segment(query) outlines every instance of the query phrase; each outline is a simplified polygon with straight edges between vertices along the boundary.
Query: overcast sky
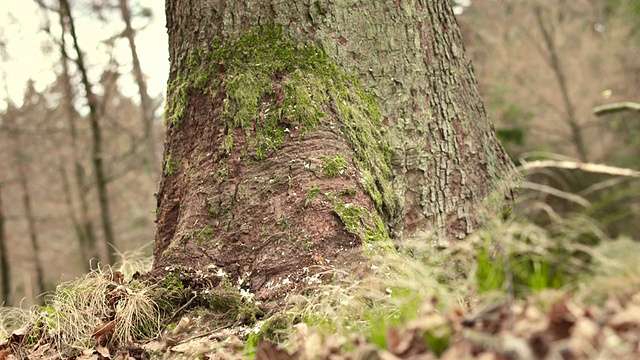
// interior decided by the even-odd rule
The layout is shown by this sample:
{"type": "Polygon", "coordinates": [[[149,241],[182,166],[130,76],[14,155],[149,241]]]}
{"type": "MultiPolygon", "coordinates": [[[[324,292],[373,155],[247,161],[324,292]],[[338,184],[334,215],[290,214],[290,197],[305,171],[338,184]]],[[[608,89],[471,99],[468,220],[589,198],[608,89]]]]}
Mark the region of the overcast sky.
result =
{"type": "MultiPolygon", "coordinates": [[[[46,22],[45,17],[34,1],[26,0],[0,0],[0,41],[6,45],[4,53],[0,53],[0,110],[6,108],[7,97],[19,106],[27,80],[34,79],[37,90],[42,90],[55,79],[55,71],[59,71],[58,64],[60,56],[59,50],[51,41],[51,36],[40,30],[46,22]]],[[[136,43],[142,67],[147,76],[150,95],[155,96],[164,93],[168,71],[168,60],[167,39],[165,27],[164,1],[156,0],[130,0],[133,8],[138,10],[142,5],[152,10],[153,16],[150,21],[146,19],[140,19],[133,24],[136,29],[147,25],[137,34],[136,43]]],[[[79,6],[89,1],[75,1],[74,13],[80,45],[86,54],[92,80],[96,82],[109,60],[108,48],[102,41],[122,31],[124,25],[118,13],[111,17],[106,25],[87,9],[79,6]]],[[[128,76],[122,76],[121,87],[125,94],[135,96],[137,89],[130,75],[131,67],[130,51],[126,39],[120,39],[116,44],[114,54],[120,66],[119,72],[128,76]]],[[[58,18],[51,18],[51,30],[54,35],[59,36],[58,18]]]]}

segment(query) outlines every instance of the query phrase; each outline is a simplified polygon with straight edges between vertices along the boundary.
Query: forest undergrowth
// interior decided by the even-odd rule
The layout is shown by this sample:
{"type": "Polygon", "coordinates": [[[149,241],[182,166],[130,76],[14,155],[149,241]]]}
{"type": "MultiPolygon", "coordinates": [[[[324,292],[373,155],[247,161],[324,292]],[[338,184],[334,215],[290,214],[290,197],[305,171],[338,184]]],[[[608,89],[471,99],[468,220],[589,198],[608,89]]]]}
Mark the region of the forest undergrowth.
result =
{"type": "Polygon", "coordinates": [[[385,359],[548,359],[635,358],[640,352],[640,264],[636,261],[640,242],[628,236],[609,237],[597,220],[581,212],[560,214],[539,203],[548,220],[543,227],[517,213],[508,220],[487,220],[484,229],[444,250],[431,247],[429,234],[418,235],[398,243],[398,252],[373,258],[365,265],[367,276],[356,276],[331,267],[320,269],[307,279],[309,288],[301,293],[283,294],[282,305],[258,302],[251,293],[230,281],[222,269],[212,268],[206,273],[180,268],[159,283],[142,282],[141,275],[150,269],[151,259],[141,251],[121,255],[121,263],[113,268],[101,267],[76,280],[59,285],[54,293],[46,295],[45,305],[27,309],[3,307],[0,313],[0,359],[25,358],[115,359],[120,358],[234,358],[287,359],[372,358],[385,359]]]}

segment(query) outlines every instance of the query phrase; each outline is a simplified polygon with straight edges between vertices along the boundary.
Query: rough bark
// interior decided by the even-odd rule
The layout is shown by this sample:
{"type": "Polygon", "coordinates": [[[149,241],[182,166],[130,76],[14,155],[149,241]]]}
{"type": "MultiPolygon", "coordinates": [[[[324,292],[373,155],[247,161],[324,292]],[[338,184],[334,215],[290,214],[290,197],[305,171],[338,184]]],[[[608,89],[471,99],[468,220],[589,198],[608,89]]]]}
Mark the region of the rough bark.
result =
{"type": "Polygon", "coordinates": [[[372,249],[390,249],[390,240],[428,233],[433,244],[444,247],[453,239],[461,239],[481,225],[485,210],[503,206],[518,178],[486,116],[470,66],[463,56],[464,49],[449,1],[300,1],[294,3],[276,1],[222,0],[203,3],[193,0],[174,0],[166,2],[171,68],[166,110],[167,134],[164,157],[164,175],[159,188],[156,245],[154,251],[156,272],[177,265],[201,267],[213,265],[244,279],[259,296],[269,296],[275,284],[299,284],[311,265],[360,262],[359,255],[372,249]]]}
{"type": "Polygon", "coordinates": [[[74,21],[69,4],[67,0],[60,0],[61,11],[66,15],[69,32],[73,41],[73,45],[76,53],[76,62],[82,78],[82,82],[85,89],[85,94],[89,108],[89,115],[91,134],[91,154],[95,177],[95,184],[98,195],[98,199],[107,255],[108,263],[113,265],[116,261],[114,250],[116,245],[111,216],[110,209],[106,175],[104,168],[104,155],[102,147],[102,133],[100,121],[99,106],[87,74],[87,70],[84,63],[84,56],[79,46],[74,21]]]}
{"type": "Polygon", "coordinates": [[[0,294],[0,306],[12,306],[11,284],[10,268],[8,258],[6,243],[7,243],[7,239],[5,227],[5,220],[2,203],[2,192],[3,184],[0,182],[0,274],[1,291],[0,294]]]}

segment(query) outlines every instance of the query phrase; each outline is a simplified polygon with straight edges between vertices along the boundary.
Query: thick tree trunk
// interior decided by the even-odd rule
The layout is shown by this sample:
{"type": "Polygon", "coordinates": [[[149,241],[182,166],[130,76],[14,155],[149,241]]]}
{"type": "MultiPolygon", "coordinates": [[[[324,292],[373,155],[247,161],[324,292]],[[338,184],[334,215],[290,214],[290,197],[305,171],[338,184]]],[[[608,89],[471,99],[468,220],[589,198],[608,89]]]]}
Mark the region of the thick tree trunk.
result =
{"type": "Polygon", "coordinates": [[[390,239],[427,234],[434,245],[446,246],[451,239],[461,239],[481,225],[483,212],[502,208],[518,178],[486,116],[470,66],[463,56],[464,49],[449,1],[300,1],[296,2],[233,0],[202,3],[194,0],[171,0],[166,2],[171,68],[166,110],[167,132],[163,175],[158,196],[158,228],[154,252],[156,272],[177,265],[223,268],[265,298],[288,287],[299,286],[312,265],[359,264],[360,254],[390,248],[390,239]]]}

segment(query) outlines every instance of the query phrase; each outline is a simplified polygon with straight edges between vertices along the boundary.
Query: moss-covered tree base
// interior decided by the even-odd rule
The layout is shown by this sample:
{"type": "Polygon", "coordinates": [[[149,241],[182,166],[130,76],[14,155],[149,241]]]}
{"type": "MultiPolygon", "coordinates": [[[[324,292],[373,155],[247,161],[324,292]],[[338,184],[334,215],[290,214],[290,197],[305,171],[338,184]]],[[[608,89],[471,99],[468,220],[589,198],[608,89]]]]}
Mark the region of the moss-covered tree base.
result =
{"type": "Polygon", "coordinates": [[[364,261],[362,254],[393,249],[383,221],[392,217],[396,202],[391,183],[390,150],[383,134],[379,110],[373,98],[363,91],[358,79],[338,70],[319,48],[287,38],[278,26],[267,26],[250,30],[234,39],[216,43],[212,50],[196,50],[186,56],[184,70],[172,75],[169,87],[166,117],[168,127],[163,179],[160,187],[154,275],[166,273],[174,264],[203,271],[214,268],[228,273],[232,282],[262,299],[280,297],[318,281],[317,273],[334,267],[355,269],[364,261]]]}

